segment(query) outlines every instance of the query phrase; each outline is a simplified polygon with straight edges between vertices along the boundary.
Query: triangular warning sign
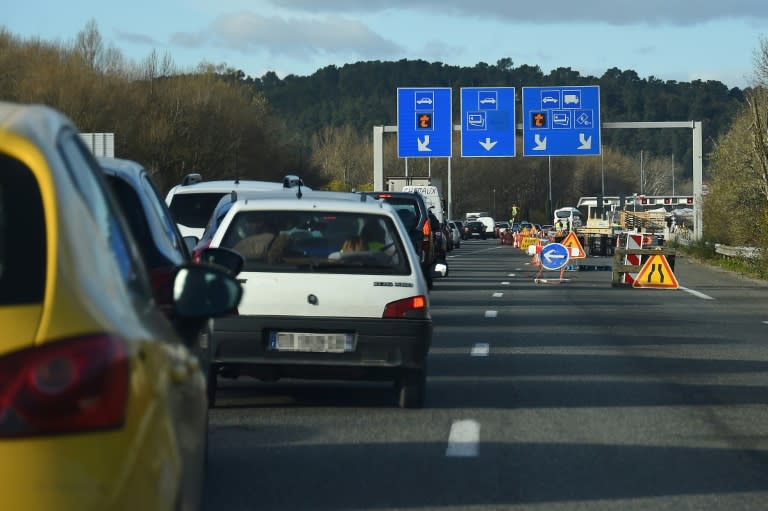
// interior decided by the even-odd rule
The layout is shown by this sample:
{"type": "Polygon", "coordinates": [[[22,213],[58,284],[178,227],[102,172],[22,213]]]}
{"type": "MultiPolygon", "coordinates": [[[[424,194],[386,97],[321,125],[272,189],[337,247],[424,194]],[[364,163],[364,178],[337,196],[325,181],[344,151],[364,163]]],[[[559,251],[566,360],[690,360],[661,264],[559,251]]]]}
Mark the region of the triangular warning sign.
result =
{"type": "Polygon", "coordinates": [[[571,231],[565,238],[561,243],[564,246],[568,249],[569,255],[571,259],[575,259],[586,258],[586,254],[575,232],[571,231]]]}
{"type": "Polygon", "coordinates": [[[678,289],[679,285],[665,256],[661,254],[657,254],[649,257],[642,267],[634,281],[632,286],[635,288],[651,288],[678,289]]]}

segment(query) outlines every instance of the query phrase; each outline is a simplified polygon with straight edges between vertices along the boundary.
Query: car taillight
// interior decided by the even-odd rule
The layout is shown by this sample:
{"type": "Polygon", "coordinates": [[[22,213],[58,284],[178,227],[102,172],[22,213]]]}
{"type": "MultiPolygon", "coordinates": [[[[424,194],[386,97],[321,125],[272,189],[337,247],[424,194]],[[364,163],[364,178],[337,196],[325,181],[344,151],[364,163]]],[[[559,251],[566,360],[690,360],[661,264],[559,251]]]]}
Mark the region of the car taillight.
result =
{"type": "Polygon", "coordinates": [[[199,243],[193,249],[191,254],[191,258],[194,263],[200,263],[202,252],[210,246],[212,240],[206,240],[208,241],[203,241],[199,243]]]}
{"type": "Polygon", "coordinates": [[[173,305],[173,285],[174,279],[178,270],[177,266],[166,266],[150,270],[150,280],[153,292],[158,305],[167,307],[173,305]]]}
{"type": "Polygon", "coordinates": [[[396,318],[421,319],[427,317],[427,303],[426,298],[422,295],[418,295],[386,304],[382,318],[396,318]]]}
{"type": "Polygon", "coordinates": [[[24,350],[0,357],[0,438],[21,437],[112,429],[120,427],[125,419],[129,388],[129,365],[124,344],[119,338],[108,334],[100,334],[68,339],[24,350]]]}

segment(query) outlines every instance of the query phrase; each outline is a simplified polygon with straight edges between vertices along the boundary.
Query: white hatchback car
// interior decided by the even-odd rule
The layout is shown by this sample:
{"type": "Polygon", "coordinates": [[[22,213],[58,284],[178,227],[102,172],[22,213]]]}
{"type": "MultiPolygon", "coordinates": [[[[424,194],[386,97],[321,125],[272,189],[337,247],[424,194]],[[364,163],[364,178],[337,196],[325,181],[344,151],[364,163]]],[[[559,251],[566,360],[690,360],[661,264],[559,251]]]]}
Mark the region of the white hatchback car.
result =
{"type": "Polygon", "coordinates": [[[297,175],[286,175],[281,182],[236,179],[232,180],[223,180],[203,181],[201,174],[193,173],[184,177],[181,184],[175,186],[167,193],[165,201],[183,237],[194,236],[199,239],[202,235],[212,213],[219,201],[223,196],[232,192],[255,191],[277,192],[281,191],[285,192],[300,186],[302,190],[310,190],[297,175]]]}
{"type": "Polygon", "coordinates": [[[228,247],[241,253],[246,261],[239,276],[244,292],[237,314],[214,320],[212,339],[212,366],[218,375],[225,377],[247,375],[266,380],[281,378],[379,380],[395,380],[400,407],[422,407],[426,383],[426,361],[432,335],[427,284],[419,265],[419,259],[399,216],[389,204],[363,195],[328,192],[310,192],[302,194],[259,194],[258,198],[237,199],[231,206],[212,239],[210,247],[228,247]]]}

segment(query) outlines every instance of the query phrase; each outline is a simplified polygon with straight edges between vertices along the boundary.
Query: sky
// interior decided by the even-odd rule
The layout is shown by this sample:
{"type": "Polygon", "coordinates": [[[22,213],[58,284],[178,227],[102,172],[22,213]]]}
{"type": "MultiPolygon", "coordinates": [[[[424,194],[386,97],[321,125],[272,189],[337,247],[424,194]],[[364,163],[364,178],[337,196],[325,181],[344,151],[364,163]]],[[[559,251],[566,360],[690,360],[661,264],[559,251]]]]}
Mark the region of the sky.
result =
{"type": "MultiPolygon", "coordinates": [[[[752,83],[753,60],[761,40],[768,38],[768,0],[417,0],[133,0],[118,2],[83,0],[26,0],[1,9],[0,25],[17,37],[64,43],[71,42],[89,21],[94,21],[106,45],[119,49],[127,59],[139,63],[154,51],[161,56],[169,55],[177,68],[191,71],[201,64],[223,64],[256,78],[272,70],[282,77],[291,74],[306,76],[323,67],[371,60],[396,61],[405,58],[469,67],[481,62],[494,64],[501,58],[511,58],[514,65],[539,66],[545,74],[559,67],[569,67],[584,76],[600,77],[607,69],[634,70],[642,78],[683,81],[718,80],[730,87],[744,88],[752,83]]],[[[0,0],[0,4],[10,5],[13,0],[0,0]]]]}

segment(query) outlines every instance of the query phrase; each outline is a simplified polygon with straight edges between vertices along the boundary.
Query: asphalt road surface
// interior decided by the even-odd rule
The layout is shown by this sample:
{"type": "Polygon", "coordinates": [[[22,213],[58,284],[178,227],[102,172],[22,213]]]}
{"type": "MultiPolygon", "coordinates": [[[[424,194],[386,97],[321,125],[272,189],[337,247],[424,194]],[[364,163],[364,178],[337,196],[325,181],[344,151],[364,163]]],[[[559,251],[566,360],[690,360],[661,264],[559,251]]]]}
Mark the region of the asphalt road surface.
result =
{"type": "MultiPolygon", "coordinates": [[[[380,383],[223,380],[218,406],[210,415],[206,509],[213,510],[578,510],[768,510],[768,284],[704,266],[678,254],[673,271],[681,289],[611,288],[611,271],[566,271],[566,283],[536,283],[528,255],[494,240],[467,241],[450,253],[448,277],[437,281],[431,295],[434,336],[429,358],[427,404],[422,410],[398,410],[392,385],[380,383]]],[[[588,258],[577,263],[594,268],[611,264],[610,258],[588,258]]],[[[543,277],[554,281],[560,272],[545,272],[543,277]]]]}

